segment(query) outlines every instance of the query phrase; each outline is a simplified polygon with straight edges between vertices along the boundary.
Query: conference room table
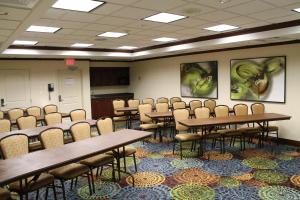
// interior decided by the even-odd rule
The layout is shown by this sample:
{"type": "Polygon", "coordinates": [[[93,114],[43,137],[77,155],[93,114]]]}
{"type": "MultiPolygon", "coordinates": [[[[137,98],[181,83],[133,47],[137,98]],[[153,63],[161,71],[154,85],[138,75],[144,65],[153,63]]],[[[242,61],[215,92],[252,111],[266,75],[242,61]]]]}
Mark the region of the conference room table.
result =
{"type": "Polygon", "coordinates": [[[0,139],[1,139],[5,137],[13,134],[20,133],[27,135],[30,138],[37,138],[40,133],[41,132],[49,128],[55,127],[63,129],[63,131],[69,131],[71,126],[76,123],[81,122],[87,122],[91,125],[89,126],[95,126],[97,120],[92,120],[93,119],[89,120],[82,120],[69,122],[65,122],[53,125],[45,126],[41,126],[34,128],[30,129],[18,130],[14,130],[9,132],[5,132],[0,134],[0,139]]]}
{"type": "MultiPolygon", "coordinates": [[[[41,116],[37,116],[36,118],[38,122],[44,122],[45,120],[45,115],[39,115],[41,116]]],[[[68,113],[60,113],[62,116],[62,118],[66,118],[70,117],[70,114],[68,113]]],[[[10,123],[14,125],[15,123],[16,125],[16,120],[9,120],[12,122],[10,123]]]]}
{"type": "MultiPolygon", "coordinates": [[[[112,133],[90,138],[76,142],[66,144],[60,147],[48,149],[37,151],[13,158],[4,160],[0,160],[0,186],[3,186],[15,181],[24,179],[35,175],[44,172],[75,162],[103,153],[117,149],[144,139],[151,136],[153,134],[150,132],[140,131],[136,130],[124,129],[112,133]]],[[[134,186],[134,180],[132,176],[133,182],[134,186]]]]}
{"type": "MultiPolygon", "coordinates": [[[[197,119],[195,118],[191,119],[179,120],[178,123],[185,126],[189,127],[191,129],[203,128],[209,132],[212,131],[215,126],[222,125],[234,125],[250,123],[254,123],[258,124],[261,129],[262,133],[262,139],[264,139],[264,135],[268,130],[268,128],[269,122],[273,121],[290,120],[291,116],[281,114],[273,113],[266,113],[262,114],[255,114],[236,116],[237,115],[232,115],[224,117],[215,117],[204,119],[197,119]]],[[[261,140],[260,141],[260,145],[262,145],[263,144],[261,140]]]]}

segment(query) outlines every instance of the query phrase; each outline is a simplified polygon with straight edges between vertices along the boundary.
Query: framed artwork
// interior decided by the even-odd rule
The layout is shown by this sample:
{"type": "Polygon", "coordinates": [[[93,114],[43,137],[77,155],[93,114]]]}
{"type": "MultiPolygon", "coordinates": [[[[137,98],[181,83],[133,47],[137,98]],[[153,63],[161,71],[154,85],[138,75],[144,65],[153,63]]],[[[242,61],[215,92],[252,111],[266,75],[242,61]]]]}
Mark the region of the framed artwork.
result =
{"type": "Polygon", "coordinates": [[[181,64],[180,68],[181,84],[181,97],[193,97],[210,98],[214,99],[218,98],[218,61],[207,61],[205,62],[185,63],[181,64]]]}
{"type": "Polygon", "coordinates": [[[232,100],[258,101],[263,102],[268,102],[285,103],[286,76],[286,56],[277,56],[275,57],[262,57],[258,58],[236,59],[231,60],[230,65],[231,65],[230,72],[231,84],[231,88],[230,95],[232,100]]]}

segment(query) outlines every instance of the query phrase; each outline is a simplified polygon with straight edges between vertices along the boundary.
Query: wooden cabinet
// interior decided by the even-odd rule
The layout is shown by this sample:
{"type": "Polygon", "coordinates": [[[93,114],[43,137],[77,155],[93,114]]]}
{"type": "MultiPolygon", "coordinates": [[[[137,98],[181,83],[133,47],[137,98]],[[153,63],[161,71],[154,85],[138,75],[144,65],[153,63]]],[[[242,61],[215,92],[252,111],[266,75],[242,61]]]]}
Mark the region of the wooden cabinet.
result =
{"type": "Polygon", "coordinates": [[[90,70],[90,84],[92,87],[95,86],[105,86],[124,85],[129,85],[129,67],[91,67],[90,70]]]}
{"type": "Polygon", "coordinates": [[[112,101],[115,99],[121,99],[125,100],[127,107],[127,101],[134,98],[134,94],[132,93],[119,93],[117,94],[107,94],[97,95],[93,95],[91,100],[92,116],[93,119],[98,119],[101,117],[112,117],[114,116],[113,107],[112,101]]]}

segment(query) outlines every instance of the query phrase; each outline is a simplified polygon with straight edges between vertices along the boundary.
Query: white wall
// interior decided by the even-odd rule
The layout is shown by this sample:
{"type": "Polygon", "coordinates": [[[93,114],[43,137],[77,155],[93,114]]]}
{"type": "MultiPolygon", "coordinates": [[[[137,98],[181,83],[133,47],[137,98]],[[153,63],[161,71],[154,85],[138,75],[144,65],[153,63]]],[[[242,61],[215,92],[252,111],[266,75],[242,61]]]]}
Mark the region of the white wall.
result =
{"type": "MultiPolygon", "coordinates": [[[[269,56],[287,55],[286,88],[286,104],[266,103],[266,108],[267,112],[283,113],[293,116],[290,121],[273,122],[280,126],[280,137],[300,141],[300,127],[299,123],[300,115],[299,101],[300,73],[300,55],[299,57],[300,47],[299,43],[291,45],[288,45],[250,49],[219,52],[193,55],[150,60],[135,62],[132,64],[131,71],[131,82],[130,91],[135,93],[135,97],[140,99],[148,97],[158,98],[162,96],[167,97],[180,96],[180,64],[187,62],[194,62],[216,60],[218,61],[219,84],[219,91],[217,103],[232,106],[240,101],[230,101],[230,59],[247,58],[269,56]]],[[[251,102],[243,102],[250,106],[251,102]]],[[[184,98],[185,102],[192,99],[184,98]]]]}

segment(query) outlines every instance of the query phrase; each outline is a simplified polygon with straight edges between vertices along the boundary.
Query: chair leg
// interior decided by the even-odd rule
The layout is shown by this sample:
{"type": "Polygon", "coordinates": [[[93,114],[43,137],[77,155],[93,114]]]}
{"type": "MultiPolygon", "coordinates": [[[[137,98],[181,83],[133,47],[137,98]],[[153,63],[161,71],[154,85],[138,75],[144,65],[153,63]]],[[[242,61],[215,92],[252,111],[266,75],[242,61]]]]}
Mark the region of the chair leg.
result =
{"type": "Polygon", "coordinates": [[[173,156],[175,152],[176,141],[177,140],[173,139],[173,156]]]}
{"type": "Polygon", "coordinates": [[[86,175],[87,175],[88,182],[89,190],[90,195],[92,195],[93,191],[92,193],[93,190],[91,184],[90,175],[89,171],[86,175]]]}
{"type": "Polygon", "coordinates": [[[73,180],[72,178],[70,186],[70,190],[74,189],[73,188],[73,182],[74,178],[73,180]]]}
{"type": "Polygon", "coordinates": [[[95,187],[93,173],[93,168],[90,168],[91,178],[92,192],[93,193],[95,193],[95,187]]]}
{"type": "Polygon", "coordinates": [[[101,167],[98,167],[96,171],[96,177],[100,176],[99,175],[99,168],[101,167]]]}
{"type": "Polygon", "coordinates": [[[75,182],[75,187],[77,187],[78,181],[78,177],[76,177],[75,182]]]}
{"type": "Polygon", "coordinates": [[[100,176],[102,176],[103,168],[103,166],[101,166],[100,169],[100,176]]]}
{"type": "Polygon", "coordinates": [[[60,179],[62,188],[63,196],[63,200],[66,200],[65,191],[64,182],[65,181],[61,180],[60,179]]]}
{"type": "Polygon", "coordinates": [[[114,161],[114,159],[111,164],[112,166],[112,180],[115,181],[116,181],[115,174],[114,161]]]}
{"type": "Polygon", "coordinates": [[[135,152],[133,155],[133,159],[135,168],[135,172],[137,172],[137,168],[136,159],[135,152]]]}
{"type": "Polygon", "coordinates": [[[181,161],[183,156],[182,153],[182,142],[180,140],[179,144],[180,142],[180,155],[181,161]]]}
{"type": "Polygon", "coordinates": [[[48,198],[48,193],[49,187],[46,187],[45,198],[45,200],[49,199],[48,198]]]}
{"type": "Polygon", "coordinates": [[[36,192],[36,200],[40,199],[39,198],[39,189],[37,189],[36,192]]]}
{"type": "Polygon", "coordinates": [[[124,165],[124,171],[127,172],[126,161],[126,156],[124,151],[123,163],[124,165]]]}
{"type": "Polygon", "coordinates": [[[53,182],[52,186],[54,197],[55,200],[57,200],[56,190],[55,185],[53,182]]]}
{"type": "Polygon", "coordinates": [[[118,175],[118,179],[120,180],[121,179],[120,168],[120,159],[118,155],[117,159],[117,163],[118,175]]]}

